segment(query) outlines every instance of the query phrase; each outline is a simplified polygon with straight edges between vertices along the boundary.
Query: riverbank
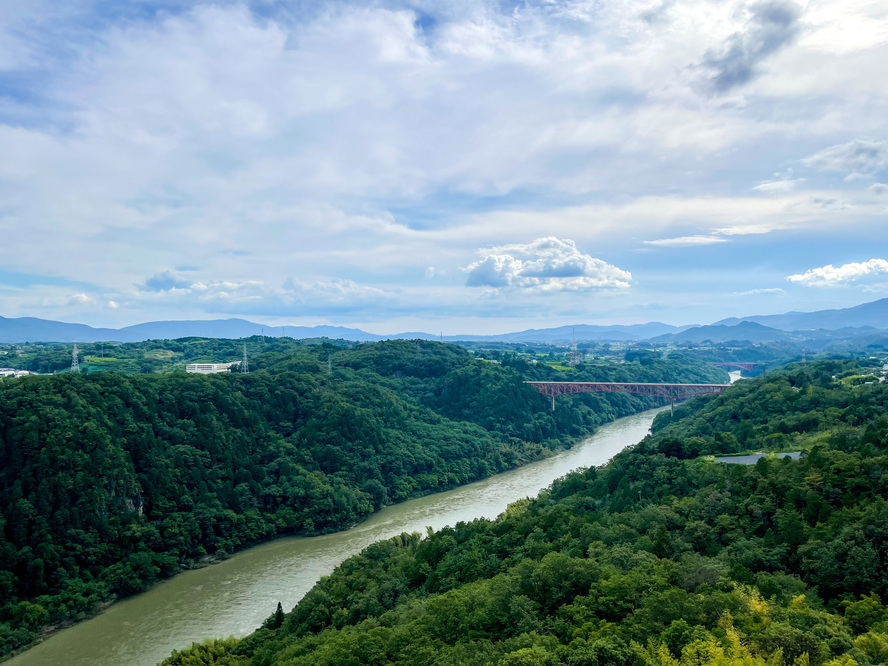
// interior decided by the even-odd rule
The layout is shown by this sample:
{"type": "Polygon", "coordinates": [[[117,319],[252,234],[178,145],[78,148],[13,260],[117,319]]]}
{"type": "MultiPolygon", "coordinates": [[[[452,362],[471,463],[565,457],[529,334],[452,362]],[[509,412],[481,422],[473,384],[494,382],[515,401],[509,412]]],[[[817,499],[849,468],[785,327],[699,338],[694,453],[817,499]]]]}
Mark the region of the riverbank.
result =
{"type": "MultiPolygon", "coordinates": [[[[196,571],[220,564],[246,551],[277,540],[292,538],[315,538],[330,534],[338,534],[353,529],[381,511],[414,500],[455,490],[492,477],[478,478],[468,484],[446,486],[432,490],[420,490],[414,492],[404,500],[383,505],[380,509],[369,514],[362,520],[330,527],[320,530],[301,530],[295,534],[276,534],[264,539],[258,539],[245,544],[232,553],[222,552],[204,556],[199,559],[192,559],[179,563],[180,570],[171,575],[159,580],[140,593],[120,598],[111,598],[97,604],[93,610],[76,619],[44,627],[38,639],[26,646],[12,653],[0,656],[0,664],[12,662],[14,658],[24,655],[62,631],[92,620],[116,605],[150,592],[153,588],[189,571],[196,571]]],[[[565,440],[564,446],[558,449],[542,447],[540,454],[533,458],[521,461],[501,474],[507,473],[544,460],[568,451],[584,438],[570,438],[565,440]]],[[[588,436],[594,435],[596,428],[588,436]]]]}
{"type": "Polygon", "coordinates": [[[193,642],[227,635],[242,636],[252,632],[275,608],[279,600],[288,610],[324,575],[328,575],[343,560],[375,542],[405,532],[419,532],[481,517],[494,518],[510,503],[539,492],[557,478],[578,467],[603,464],[624,447],[637,443],[648,431],[657,410],[650,410],[603,425],[593,436],[556,455],[450,491],[414,499],[385,508],[350,530],[314,537],[283,537],[245,550],[216,565],[182,573],[160,583],[144,593],[116,603],[96,617],[63,630],[7,662],[14,666],[57,666],[58,662],[73,666],[150,666],[193,642]]]}
{"type": "MultiPolygon", "coordinates": [[[[36,640],[26,647],[0,658],[0,663],[5,663],[18,656],[25,654],[60,632],[97,617],[112,607],[146,592],[183,573],[218,564],[252,548],[283,538],[312,538],[330,534],[335,534],[352,529],[372,517],[378,511],[366,515],[362,520],[332,526],[319,530],[308,531],[304,529],[294,534],[275,534],[246,543],[231,553],[223,552],[205,556],[201,558],[180,563],[180,570],[155,582],[146,590],[136,595],[110,599],[97,604],[92,612],[84,613],[76,620],[64,622],[44,629],[36,640]]],[[[566,437],[561,441],[562,446],[558,448],[544,445],[539,445],[537,455],[531,458],[522,458],[516,461],[516,465],[498,474],[507,473],[548,459],[564,453],[594,434],[597,429],[593,429],[586,437],[566,437]]],[[[443,486],[433,489],[416,490],[404,500],[382,506],[379,511],[405,502],[458,489],[492,477],[488,476],[476,479],[467,484],[443,486]]],[[[602,425],[607,426],[612,421],[602,425]]]]}
{"type": "MultiPolygon", "coordinates": [[[[231,553],[222,551],[204,556],[198,559],[189,559],[179,563],[177,571],[155,582],[145,590],[137,594],[119,598],[110,598],[97,603],[91,611],[81,613],[79,618],[44,627],[36,640],[12,653],[0,656],[0,663],[7,663],[15,657],[25,654],[60,632],[97,617],[115,605],[145,593],[157,586],[183,573],[200,569],[219,564],[240,553],[263,544],[283,538],[311,538],[347,531],[367,520],[380,510],[409,501],[453,490],[468,484],[450,484],[431,489],[416,490],[403,500],[386,504],[376,511],[366,514],[361,520],[333,525],[317,530],[300,529],[297,533],[277,533],[245,543],[231,553]]],[[[558,455],[570,449],[585,438],[579,437],[564,437],[559,448],[543,445],[538,446],[532,457],[518,458],[513,466],[499,473],[505,473],[558,455]]],[[[474,478],[469,484],[484,480],[488,477],[474,478]]],[[[594,429],[587,436],[594,434],[594,429]]]]}

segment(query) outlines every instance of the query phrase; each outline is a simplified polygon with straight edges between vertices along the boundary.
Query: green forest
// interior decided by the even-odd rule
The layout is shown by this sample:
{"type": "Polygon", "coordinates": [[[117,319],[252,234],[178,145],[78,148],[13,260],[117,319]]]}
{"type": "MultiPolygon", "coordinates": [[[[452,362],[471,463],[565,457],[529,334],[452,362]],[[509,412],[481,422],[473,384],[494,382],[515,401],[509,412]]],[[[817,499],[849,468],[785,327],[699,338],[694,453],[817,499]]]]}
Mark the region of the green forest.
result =
{"type": "MultiPolygon", "coordinates": [[[[391,341],[346,348],[328,344],[273,346],[252,358],[250,374],[189,375],[182,372],[128,375],[108,372],[74,373],[0,380],[0,656],[21,649],[52,628],[88,616],[109,601],[142,591],[154,582],[186,568],[209,563],[251,544],[283,534],[313,534],[345,528],[386,504],[464,484],[551,454],[593,431],[599,424],[658,404],[649,397],[598,394],[561,398],[563,407],[552,413],[548,401],[522,382],[526,379],[563,378],[554,368],[508,359],[496,364],[473,358],[464,348],[426,341],[391,341]]],[[[572,372],[608,375],[614,381],[724,381],[724,372],[676,355],[572,372]]]]}
{"type": "MultiPolygon", "coordinates": [[[[78,345],[78,356],[81,372],[85,373],[105,371],[130,375],[177,371],[183,371],[188,363],[215,363],[240,362],[245,345],[250,357],[259,354],[289,351],[299,353],[304,347],[323,345],[344,348],[356,345],[345,340],[317,339],[296,340],[291,338],[253,337],[242,340],[195,337],[167,340],[151,340],[127,343],[111,342],[82,343],[78,345]]],[[[66,372],[71,368],[73,347],[68,344],[46,342],[0,345],[0,365],[41,374],[66,372]]]]}
{"type": "Polygon", "coordinates": [[[535,499],[516,502],[498,519],[461,523],[428,535],[407,534],[373,545],[321,580],[291,612],[273,614],[257,632],[240,640],[220,639],[172,654],[164,666],[327,665],[390,664],[452,666],[612,665],[667,666],[737,665],[838,666],[888,663],[888,397],[888,388],[856,361],[826,361],[795,365],[738,384],[718,396],[697,399],[656,420],[653,434],[604,466],[570,473],[535,499]],[[768,454],[752,465],[719,463],[713,453],[802,450],[799,461],[768,454]]]}

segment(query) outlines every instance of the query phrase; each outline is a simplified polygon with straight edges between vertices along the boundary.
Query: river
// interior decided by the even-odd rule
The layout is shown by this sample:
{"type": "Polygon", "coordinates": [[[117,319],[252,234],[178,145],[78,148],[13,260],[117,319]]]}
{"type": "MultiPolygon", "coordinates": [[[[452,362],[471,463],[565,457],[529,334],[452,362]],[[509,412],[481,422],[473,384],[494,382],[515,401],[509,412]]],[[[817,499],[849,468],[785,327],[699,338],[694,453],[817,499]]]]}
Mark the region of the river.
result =
{"type": "Polygon", "coordinates": [[[114,604],[99,616],[66,629],[6,663],[17,666],[154,666],[173,651],[210,638],[245,635],[254,631],[280,602],[289,611],[320,577],[331,573],[340,562],[374,542],[405,532],[425,532],[427,525],[435,529],[481,517],[492,518],[503,512],[509,503],[536,494],[556,479],[579,467],[601,465],[624,448],[641,440],[648,432],[657,409],[617,420],[600,428],[597,433],[556,456],[453,490],[412,500],[382,509],[364,522],[348,530],[317,537],[284,537],[246,550],[219,564],[180,574],[151,588],[146,592],[114,604]]]}

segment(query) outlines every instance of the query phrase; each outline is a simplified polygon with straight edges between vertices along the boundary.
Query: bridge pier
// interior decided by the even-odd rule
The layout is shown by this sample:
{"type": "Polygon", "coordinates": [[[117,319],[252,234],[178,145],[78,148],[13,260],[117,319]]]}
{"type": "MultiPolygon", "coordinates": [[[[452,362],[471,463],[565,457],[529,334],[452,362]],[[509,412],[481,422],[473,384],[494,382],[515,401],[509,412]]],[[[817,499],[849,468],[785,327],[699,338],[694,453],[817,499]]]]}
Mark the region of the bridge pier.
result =
{"type": "Polygon", "coordinates": [[[554,413],[555,410],[555,396],[554,391],[551,396],[551,408],[554,413]]]}

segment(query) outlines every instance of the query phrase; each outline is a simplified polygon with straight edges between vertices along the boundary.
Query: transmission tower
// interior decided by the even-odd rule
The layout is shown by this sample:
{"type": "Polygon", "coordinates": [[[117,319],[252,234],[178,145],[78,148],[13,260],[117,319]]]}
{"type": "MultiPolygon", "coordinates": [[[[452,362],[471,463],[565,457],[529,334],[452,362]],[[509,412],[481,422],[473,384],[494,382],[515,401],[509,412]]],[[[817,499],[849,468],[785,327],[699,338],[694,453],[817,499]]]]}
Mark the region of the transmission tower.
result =
{"type": "Polygon", "coordinates": [[[243,349],[243,358],[240,367],[240,373],[249,373],[248,357],[246,345],[244,342],[243,349]]]}
{"type": "Polygon", "coordinates": [[[79,358],[79,354],[77,344],[74,343],[72,353],[72,360],[70,372],[79,373],[80,371],[79,358]]]}
{"type": "Polygon", "coordinates": [[[572,337],[572,341],[570,359],[569,366],[574,367],[580,363],[580,355],[577,346],[576,338],[575,333],[575,329],[572,329],[573,333],[572,337]]]}

